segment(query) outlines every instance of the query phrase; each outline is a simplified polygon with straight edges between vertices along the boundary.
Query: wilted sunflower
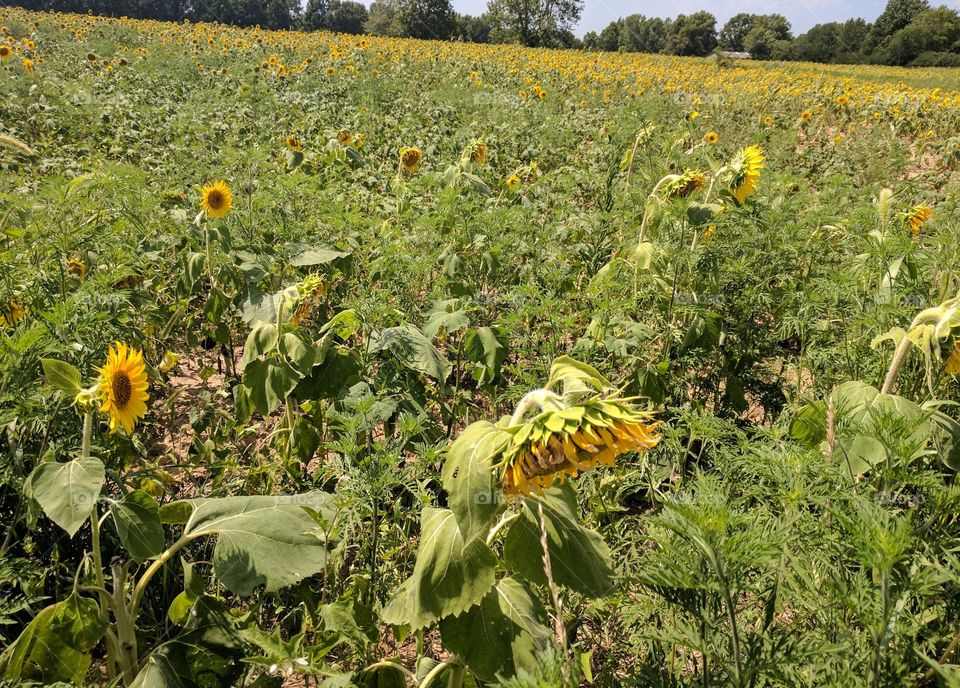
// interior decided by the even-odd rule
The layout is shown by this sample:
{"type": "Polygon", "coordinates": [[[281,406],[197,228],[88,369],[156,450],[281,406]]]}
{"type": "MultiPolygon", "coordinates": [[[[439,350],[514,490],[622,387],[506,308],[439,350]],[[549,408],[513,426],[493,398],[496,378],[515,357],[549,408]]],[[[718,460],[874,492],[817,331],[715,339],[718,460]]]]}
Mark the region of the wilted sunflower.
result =
{"type": "Polygon", "coordinates": [[[148,382],[141,350],[129,348],[124,343],[116,342],[116,348],[110,347],[106,365],[98,370],[101,375],[99,390],[102,403],[100,411],[109,414],[111,432],[116,432],[121,425],[127,433],[131,433],[139,419],[145,416],[146,409],[148,382]]]}
{"type": "Polygon", "coordinates": [[[344,146],[348,146],[352,144],[354,140],[354,135],[348,130],[340,130],[337,135],[337,139],[340,144],[344,146]]]}
{"type": "Polygon", "coordinates": [[[486,164],[488,152],[488,148],[486,144],[483,140],[476,140],[467,147],[464,157],[469,158],[470,162],[477,166],[482,166],[486,164]]]}
{"type": "Polygon", "coordinates": [[[955,374],[960,374],[960,342],[958,342],[951,351],[948,358],[944,369],[946,373],[957,375],[955,374]]]}
{"type": "Polygon", "coordinates": [[[763,150],[757,145],[752,145],[737,153],[730,165],[735,174],[731,184],[731,190],[738,203],[743,204],[747,198],[755,193],[761,171],[764,167],[765,157],[763,150]]]}
{"type": "Polygon", "coordinates": [[[26,313],[17,299],[13,299],[6,304],[6,306],[0,307],[0,329],[12,329],[18,325],[25,317],[26,313]]]}
{"type": "Polygon", "coordinates": [[[201,206],[208,216],[215,219],[222,217],[230,212],[232,205],[232,193],[229,187],[222,179],[211,184],[204,186],[201,192],[201,206]]]}
{"type": "Polygon", "coordinates": [[[298,294],[298,301],[295,306],[291,322],[294,326],[299,327],[307,324],[315,308],[319,304],[326,293],[326,287],[319,275],[313,274],[308,276],[297,286],[298,294]]]}
{"type": "Polygon", "coordinates": [[[400,154],[400,162],[403,170],[409,174],[415,173],[419,168],[422,162],[423,156],[423,152],[418,148],[414,147],[402,148],[400,154]]]}
{"type": "Polygon", "coordinates": [[[679,198],[684,198],[698,189],[702,188],[706,181],[706,176],[700,171],[692,171],[688,170],[681,174],[671,175],[666,181],[663,187],[666,197],[679,198]]]}
{"type": "Polygon", "coordinates": [[[911,230],[914,237],[918,235],[921,228],[932,216],[932,209],[925,204],[921,204],[914,207],[906,217],[908,226],[911,230]]]}
{"type": "Polygon", "coordinates": [[[599,464],[614,466],[617,457],[631,451],[645,451],[656,445],[659,440],[653,433],[658,424],[647,413],[634,409],[629,400],[596,397],[579,404],[556,410],[542,412],[523,425],[514,435],[511,443],[504,451],[500,467],[505,494],[509,496],[541,493],[558,479],[563,480],[568,476],[574,476],[599,464]]]}
{"type": "Polygon", "coordinates": [[[78,257],[70,257],[67,262],[68,273],[78,277],[81,281],[85,279],[87,272],[87,266],[78,257]]]}
{"type": "Polygon", "coordinates": [[[296,152],[301,152],[303,147],[301,139],[297,135],[289,134],[285,140],[285,144],[288,150],[296,152]]]}
{"type": "Polygon", "coordinates": [[[0,46],[0,60],[5,61],[13,56],[13,51],[8,45],[4,44],[0,46]]]}

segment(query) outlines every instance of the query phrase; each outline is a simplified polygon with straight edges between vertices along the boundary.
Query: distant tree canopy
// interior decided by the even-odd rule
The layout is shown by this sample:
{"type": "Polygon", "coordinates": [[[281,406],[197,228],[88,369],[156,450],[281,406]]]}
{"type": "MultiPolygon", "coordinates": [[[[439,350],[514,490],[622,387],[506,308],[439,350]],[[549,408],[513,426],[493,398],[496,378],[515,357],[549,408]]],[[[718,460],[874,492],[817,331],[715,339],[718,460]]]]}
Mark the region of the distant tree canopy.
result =
{"type": "Polygon", "coordinates": [[[369,6],[357,0],[259,0],[7,0],[10,4],[32,9],[178,21],[183,19],[276,29],[292,28],[474,42],[510,42],[539,47],[582,47],[588,50],[657,53],[703,57],[715,50],[746,52],[756,59],[928,66],[960,66],[960,13],[945,5],[932,7],[928,0],[888,0],[883,11],[872,24],[860,18],[819,24],[794,38],[789,21],[781,14],[736,13],[718,29],[715,16],[705,10],[669,19],[634,14],[616,19],[600,31],[588,31],[580,42],[573,33],[584,8],[584,0],[488,0],[487,12],[477,17],[455,13],[450,0],[372,0],[369,6]]]}

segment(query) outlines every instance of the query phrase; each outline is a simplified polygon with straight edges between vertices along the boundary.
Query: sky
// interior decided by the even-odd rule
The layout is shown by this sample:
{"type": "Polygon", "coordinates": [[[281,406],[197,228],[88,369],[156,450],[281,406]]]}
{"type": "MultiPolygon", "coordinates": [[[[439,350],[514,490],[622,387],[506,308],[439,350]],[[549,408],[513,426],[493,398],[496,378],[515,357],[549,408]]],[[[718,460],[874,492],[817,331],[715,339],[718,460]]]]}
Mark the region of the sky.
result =
{"type": "MultiPolygon", "coordinates": [[[[740,12],[763,14],[780,13],[789,19],[795,35],[806,31],[815,24],[860,17],[872,22],[883,10],[887,0],[671,0],[667,2],[653,2],[646,0],[627,2],[620,0],[584,0],[584,8],[579,25],[575,28],[574,33],[581,37],[588,31],[600,31],[613,20],[632,14],[639,14],[667,18],[702,10],[709,11],[717,17],[719,29],[732,16],[740,12]]],[[[461,13],[476,15],[484,13],[487,4],[487,0],[451,0],[455,10],[461,13]]],[[[931,5],[945,4],[955,9],[960,9],[960,0],[931,0],[931,5]]]]}

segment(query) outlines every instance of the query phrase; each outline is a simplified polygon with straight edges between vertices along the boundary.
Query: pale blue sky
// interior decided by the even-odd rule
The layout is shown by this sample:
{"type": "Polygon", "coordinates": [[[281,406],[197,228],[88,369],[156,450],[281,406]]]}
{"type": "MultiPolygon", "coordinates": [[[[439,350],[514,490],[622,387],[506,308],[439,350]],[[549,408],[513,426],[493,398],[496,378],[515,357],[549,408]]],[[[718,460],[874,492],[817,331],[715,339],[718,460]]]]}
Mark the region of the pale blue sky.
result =
{"type": "MultiPolygon", "coordinates": [[[[642,14],[647,16],[672,17],[682,13],[688,14],[700,10],[708,10],[718,18],[718,30],[728,18],[739,12],[784,14],[791,23],[795,34],[804,32],[815,24],[858,17],[873,21],[885,7],[886,0],[674,0],[666,2],[607,0],[585,0],[581,21],[575,32],[579,37],[588,31],[599,31],[614,19],[631,14],[642,14]]],[[[457,12],[476,15],[485,12],[487,0],[451,0],[457,12]]],[[[960,0],[931,0],[931,5],[945,4],[955,9],[960,9],[960,0]]]]}

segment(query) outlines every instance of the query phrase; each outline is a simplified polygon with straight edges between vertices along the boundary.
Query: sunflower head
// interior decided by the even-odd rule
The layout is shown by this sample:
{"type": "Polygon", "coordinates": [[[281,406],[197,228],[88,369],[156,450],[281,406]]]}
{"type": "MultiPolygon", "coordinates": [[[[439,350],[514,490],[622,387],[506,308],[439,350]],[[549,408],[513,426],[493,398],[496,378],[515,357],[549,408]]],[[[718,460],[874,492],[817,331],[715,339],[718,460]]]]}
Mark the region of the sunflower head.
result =
{"type": "Polygon", "coordinates": [[[812,114],[810,110],[805,110],[801,113],[800,117],[801,121],[806,122],[810,120],[812,116],[812,114]]]}
{"type": "Polygon", "coordinates": [[[340,144],[344,146],[350,146],[354,141],[354,135],[348,130],[340,130],[337,135],[337,139],[340,144]]]}
{"type": "Polygon", "coordinates": [[[505,182],[508,189],[513,190],[520,185],[521,181],[520,177],[514,173],[509,176],[505,182]]]}
{"type": "Polygon", "coordinates": [[[17,299],[13,299],[4,306],[0,307],[0,329],[14,329],[19,323],[23,321],[26,315],[26,311],[17,299]]]}
{"type": "Polygon", "coordinates": [[[98,369],[100,373],[99,392],[102,403],[100,411],[109,415],[110,431],[115,432],[122,426],[127,433],[132,432],[138,420],[144,417],[147,409],[146,404],[149,398],[147,393],[148,385],[144,361],[141,350],[129,348],[124,343],[116,342],[116,348],[110,347],[106,365],[98,369]]]}
{"type": "Polygon", "coordinates": [[[204,186],[201,192],[201,206],[208,216],[215,219],[222,217],[230,212],[232,205],[232,193],[230,188],[222,179],[211,184],[204,186]]]}
{"type": "Polygon", "coordinates": [[[22,61],[22,66],[25,71],[32,74],[33,68],[33,61],[29,58],[25,57],[22,61]]]}
{"type": "Polygon", "coordinates": [[[742,205],[748,197],[755,193],[761,171],[764,167],[765,159],[764,151],[757,145],[753,145],[738,152],[730,164],[730,168],[733,173],[730,189],[737,202],[742,205]]]}
{"type": "Polygon", "coordinates": [[[400,149],[400,163],[404,171],[410,175],[418,171],[423,159],[423,153],[420,148],[412,147],[400,149]]]}
{"type": "Polygon", "coordinates": [[[718,133],[711,131],[705,134],[704,139],[705,143],[713,144],[717,143],[718,139],[718,133]]]}
{"type": "Polygon", "coordinates": [[[566,407],[543,411],[513,431],[513,438],[504,450],[499,466],[504,492],[508,496],[540,494],[557,480],[564,480],[599,464],[614,466],[617,457],[631,451],[643,452],[655,446],[659,440],[654,433],[657,423],[652,421],[649,414],[635,409],[629,400],[599,395],[566,407]]]}
{"type": "Polygon", "coordinates": [[[0,60],[6,61],[8,59],[13,56],[13,51],[7,44],[2,44],[0,47],[0,60]]]}
{"type": "Polygon", "coordinates": [[[69,258],[67,262],[68,273],[78,277],[81,281],[85,279],[87,272],[87,265],[77,257],[75,256],[69,258]]]}
{"type": "Polygon", "coordinates": [[[303,148],[301,139],[297,136],[293,134],[289,134],[285,140],[285,144],[288,150],[296,152],[300,152],[303,148]]]}
{"type": "Polygon", "coordinates": [[[670,175],[667,179],[663,189],[667,197],[672,198],[683,198],[703,187],[707,178],[703,173],[697,170],[689,170],[679,174],[670,175]]]}
{"type": "Polygon", "coordinates": [[[929,205],[922,204],[916,206],[908,213],[906,218],[908,227],[910,228],[914,237],[918,236],[921,228],[932,216],[932,210],[929,205]]]}
{"type": "Polygon", "coordinates": [[[485,166],[487,160],[488,150],[486,143],[482,140],[476,140],[470,144],[464,152],[464,157],[468,159],[473,164],[479,167],[485,166]]]}
{"type": "Polygon", "coordinates": [[[960,341],[951,350],[945,365],[944,371],[950,374],[955,375],[960,374],[960,341]]]}

